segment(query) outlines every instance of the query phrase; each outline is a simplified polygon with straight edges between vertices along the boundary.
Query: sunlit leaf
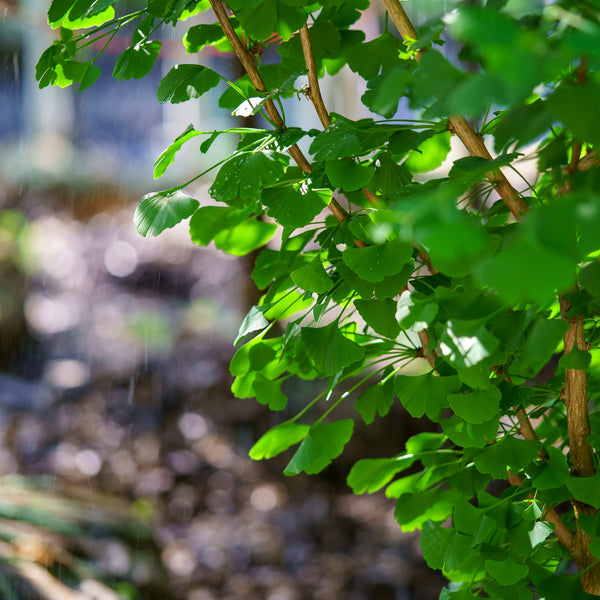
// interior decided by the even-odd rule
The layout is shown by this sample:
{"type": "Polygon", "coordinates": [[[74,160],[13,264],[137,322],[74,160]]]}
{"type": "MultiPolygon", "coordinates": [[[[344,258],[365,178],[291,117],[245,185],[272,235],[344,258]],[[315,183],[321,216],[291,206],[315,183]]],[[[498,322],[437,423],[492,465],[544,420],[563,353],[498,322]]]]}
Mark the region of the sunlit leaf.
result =
{"type": "Polygon", "coordinates": [[[197,136],[201,135],[203,132],[198,131],[190,124],[186,130],[176,138],[173,143],[168,146],[159,156],[154,163],[154,177],[155,179],[163,175],[167,168],[174,162],[175,154],[180,150],[184,143],[197,136]]]}
{"type": "Polygon", "coordinates": [[[264,434],[252,447],[249,454],[251,458],[255,460],[268,459],[278,455],[304,439],[311,428],[307,425],[287,422],[280,425],[275,426],[264,434]]]}
{"type": "Polygon", "coordinates": [[[164,192],[156,192],[145,195],[137,206],[134,216],[134,224],[138,233],[146,237],[155,236],[168,228],[172,228],[181,221],[189,217],[195,212],[199,205],[198,201],[180,191],[166,191],[164,192]]]}
{"type": "Polygon", "coordinates": [[[118,80],[141,79],[149,73],[156,61],[161,48],[161,42],[148,40],[127,49],[122,53],[118,57],[113,70],[113,77],[118,80]]]}
{"type": "Polygon", "coordinates": [[[204,46],[211,45],[217,46],[218,49],[223,51],[227,49],[232,52],[231,46],[227,40],[222,28],[218,23],[212,24],[201,24],[190,27],[184,37],[183,42],[187,53],[198,53],[204,46]]]}
{"type": "Polygon", "coordinates": [[[262,404],[267,405],[272,410],[276,411],[283,410],[287,405],[287,399],[281,390],[282,380],[272,381],[260,373],[257,373],[252,386],[255,393],[257,401],[262,404]]]}
{"type": "Polygon", "coordinates": [[[241,324],[234,342],[234,346],[251,333],[263,331],[269,324],[269,322],[264,315],[266,307],[253,306],[244,318],[241,324]]]}
{"type": "Polygon", "coordinates": [[[216,206],[208,206],[198,208],[198,209],[191,218],[189,228],[191,240],[201,246],[206,246],[221,232],[235,227],[240,224],[249,216],[249,209],[234,209],[230,207],[216,206]]]}
{"type": "Polygon", "coordinates": [[[248,219],[228,229],[222,229],[215,235],[214,240],[216,247],[229,254],[237,256],[243,256],[263,246],[272,238],[276,231],[277,227],[274,223],[269,223],[254,219],[248,219]]]}
{"type": "Polygon", "coordinates": [[[404,164],[412,173],[417,173],[429,171],[435,169],[441,165],[446,158],[450,150],[450,132],[446,132],[429,138],[422,143],[418,148],[410,152],[404,164]]]}
{"type": "Polygon", "coordinates": [[[363,459],[354,464],[347,478],[347,482],[354,494],[373,493],[379,490],[389,483],[395,475],[411,467],[418,458],[410,454],[398,457],[387,459],[363,459]]]}

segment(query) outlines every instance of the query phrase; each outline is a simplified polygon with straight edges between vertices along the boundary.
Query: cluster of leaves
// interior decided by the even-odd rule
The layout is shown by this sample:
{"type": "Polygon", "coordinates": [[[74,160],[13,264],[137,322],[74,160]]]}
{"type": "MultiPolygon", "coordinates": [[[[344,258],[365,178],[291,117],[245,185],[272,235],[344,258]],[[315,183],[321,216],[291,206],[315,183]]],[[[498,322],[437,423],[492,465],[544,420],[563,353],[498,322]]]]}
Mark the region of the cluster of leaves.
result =
{"type": "MultiPolygon", "coordinates": [[[[218,105],[239,115],[263,114],[267,127],[201,131],[190,126],[156,159],[155,176],[163,175],[184,143],[201,136],[200,152],[207,153],[218,135],[238,135],[237,150],[220,163],[209,192],[215,202],[202,206],[183,192],[184,186],[146,195],[135,213],[139,233],[152,236],[190,216],[191,241],[241,256],[269,244],[258,256],[252,277],[264,294],[242,322],[231,367],[236,397],[253,398],[290,417],[267,432],[250,451],[254,459],[269,458],[296,447],[284,473],[318,473],[339,456],[352,436],[355,422],[346,406],[351,403],[365,425],[387,415],[396,399],[415,417],[428,416],[438,432],[414,436],[398,456],[360,460],[347,479],[355,494],[384,491],[397,501],[396,517],[403,530],[422,529],[421,547],[430,567],[442,570],[452,582],[443,592],[444,599],[492,598],[585,597],[576,576],[566,575],[570,549],[557,541],[548,512],[568,499],[591,507],[576,525],[589,536],[592,562],[600,557],[600,478],[572,476],[563,389],[565,370],[587,371],[592,404],[598,399],[600,352],[595,324],[600,304],[600,179],[594,149],[600,142],[600,123],[592,107],[600,105],[600,6],[597,1],[488,0],[479,4],[454,2],[452,11],[420,26],[416,41],[397,38],[386,16],[384,32],[370,42],[355,24],[369,0],[229,0],[229,26],[252,53],[266,92],[251,73],[233,82],[197,62],[175,66],[163,79],[156,94],[160,102],[188,102],[225,82],[218,105]],[[298,30],[307,24],[317,75],[335,75],[345,65],[367,86],[361,101],[377,118],[355,120],[336,114],[324,130],[277,126],[266,106],[300,90],[297,81],[308,70],[298,30]],[[449,114],[474,118],[479,134],[489,135],[498,157],[491,161],[476,155],[450,160],[449,114]],[[533,181],[523,178],[524,199],[530,210],[520,224],[497,196],[493,172],[502,167],[515,173],[536,159],[538,173],[533,181]],[[322,381],[322,392],[294,413],[284,394],[291,378],[322,381]],[[562,354],[569,318],[582,318],[587,346],[562,354]],[[286,152],[299,142],[309,150],[311,169],[294,165],[286,152]],[[406,95],[419,120],[395,120],[400,98],[406,95]],[[335,193],[346,198],[344,219],[325,215],[335,193]],[[462,47],[458,61],[446,58],[441,35],[462,47]],[[279,61],[261,63],[261,48],[275,44],[279,61]],[[536,419],[535,436],[520,436],[523,419],[536,419]],[[509,488],[493,482],[510,478],[518,475],[520,484],[509,488]],[[582,148],[589,164],[578,170],[582,148]]],[[[125,24],[136,23],[130,47],[117,59],[113,75],[119,79],[146,76],[157,58],[161,41],[151,39],[163,24],[178,22],[221,1],[150,0],[137,12],[115,18],[113,1],[53,0],[48,20],[62,35],[40,58],[37,73],[40,85],[78,83],[83,90],[97,78],[96,56],[84,63],[85,48],[102,37],[109,41],[125,24]]],[[[194,54],[208,46],[232,53],[231,40],[216,22],[189,26],[182,42],[194,54]]],[[[600,420],[592,411],[590,447],[600,448],[600,420]]],[[[567,527],[576,528],[569,512],[561,515],[567,527]]]]}

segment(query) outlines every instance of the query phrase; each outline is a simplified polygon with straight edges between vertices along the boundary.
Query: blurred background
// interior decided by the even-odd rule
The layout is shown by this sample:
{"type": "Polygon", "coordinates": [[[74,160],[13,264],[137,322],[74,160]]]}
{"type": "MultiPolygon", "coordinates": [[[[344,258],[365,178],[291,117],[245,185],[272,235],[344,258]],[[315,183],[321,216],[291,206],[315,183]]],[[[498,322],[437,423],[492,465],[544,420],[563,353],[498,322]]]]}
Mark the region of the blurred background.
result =
{"type": "MultiPolygon", "coordinates": [[[[253,401],[231,398],[228,365],[239,322],[258,297],[250,279],[251,259],[231,259],[216,249],[192,246],[185,223],[150,240],[139,237],[131,222],[136,203],[144,193],[176,184],[196,175],[230,151],[234,140],[223,137],[207,157],[189,143],[161,181],[152,180],[153,161],[191,122],[197,130],[221,128],[235,123],[217,104],[220,88],[198,102],[159,105],[154,94],[161,78],[175,63],[199,60],[223,73],[236,74],[233,57],[205,52],[199,57],[185,56],[179,28],[162,31],[163,47],[157,64],[145,79],[118,82],[110,77],[114,62],[130,39],[116,37],[99,61],[104,73],[93,87],[80,95],[73,88],[37,88],[35,63],[56,34],[45,24],[49,0],[0,1],[0,437],[0,596],[9,599],[33,598],[95,600],[135,599],[236,600],[403,600],[436,598],[444,582],[423,564],[416,535],[401,533],[393,517],[393,503],[380,495],[353,497],[345,484],[345,474],[358,458],[388,456],[403,451],[405,438],[424,427],[397,408],[387,423],[358,429],[350,449],[319,477],[282,478],[284,459],[264,464],[251,462],[246,452],[261,433],[281,419],[253,401]]],[[[327,108],[353,118],[367,115],[353,77],[343,72],[324,86],[327,108]]],[[[309,102],[295,98],[287,102],[288,117],[307,129],[320,126],[309,102]]],[[[371,40],[381,32],[382,10],[378,4],[365,12],[360,25],[371,40]]],[[[451,3],[418,2],[417,21],[451,3]]],[[[292,401],[303,403],[316,392],[306,388],[286,390],[292,401]]],[[[200,180],[187,192],[205,202],[208,181],[200,180]]]]}

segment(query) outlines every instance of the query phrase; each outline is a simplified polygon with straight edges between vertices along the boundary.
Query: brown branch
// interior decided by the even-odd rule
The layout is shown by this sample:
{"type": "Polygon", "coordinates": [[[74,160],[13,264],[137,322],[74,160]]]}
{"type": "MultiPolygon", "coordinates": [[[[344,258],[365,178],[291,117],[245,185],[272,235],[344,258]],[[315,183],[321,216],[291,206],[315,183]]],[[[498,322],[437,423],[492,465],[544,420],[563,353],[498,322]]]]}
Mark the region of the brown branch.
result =
{"type": "Polygon", "coordinates": [[[401,35],[405,39],[417,40],[417,36],[416,31],[406,13],[398,0],[382,0],[385,7],[393,22],[401,35]]]}
{"type": "MultiPolygon", "coordinates": [[[[322,97],[317,69],[307,24],[304,24],[300,31],[300,36],[305,62],[307,68],[309,84],[307,94],[313,105],[324,128],[331,126],[331,120],[322,97]]],[[[380,198],[374,193],[367,189],[363,189],[362,192],[372,206],[376,207],[381,206],[380,198]]]]}
{"type": "MultiPolygon", "coordinates": [[[[587,383],[586,369],[565,369],[565,385],[564,396],[566,407],[570,452],[573,476],[591,476],[595,474],[592,449],[587,440],[590,430],[588,410],[587,383]]],[[[579,315],[569,318],[567,314],[570,307],[567,300],[560,298],[561,317],[568,322],[569,326],[564,338],[564,348],[566,355],[575,348],[584,351],[588,349],[586,344],[583,326],[583,317],[579,315]]]]}
{"type": "Polygon", "coordinates": [[[435,374],[435,358],[438,356],[434,348],[430,349],[429,346],[430,342],[430,338],[426,329],[424,329],[420,331],[419,330],[418,335],[422,345],[423,356],[429,363],[435,374]]]}
{"type": "Polygon", "coordinates": [[[309,82],[308,95],[314,106],[320,120],[324,128],[328,128],[332,121],[326,108],[321,94],[318,75],[307,25],[306,22],[300,30],[300,36],[304,57],[308,72],[308,80],[309,82]]]}
{"type": "MultiPolygon", "coordinates": [[[[585,369],[565,369],[565,386],[564,393],[571,460],[572,464],[571,473],[575,476],[593,476],[595,472],[592,449],[587,440],[590,430],[587,391],[587,374],[585,369]]],[[[582,573],[581,584],[585,592],[600,596],[600,565],[590,551],[589,546],[591,539],[578,523],[581,514],[594,515],[597,511],[592,507],[573,499],[572,501],[577,527],[570,553],[582,573]]],[[[570,307],[568,301],[562,296],[560,300],[561,317],[568,322],[569,326],[564,338],[564,347],[566,355],[574,349],[586,351],[588,347],[585,339],[582,314],[569,318],[568,313],[570,307]]]]}
{"type": "MultiPolygon", "coordinates": [[[[450,131],[459,137],[471,155],[491,160],[492,158],[483,141],[482,137],[476,133],[463,116],[450,116],[448,120],[450,131]]],[[[514,217],[520,221],[524,213],[528,212],[528,208],[519,194],[513,187],[502,172],[498,169],[487,174],[488,179],[494,184],[498,193],[514,217]]],[[[399,0],[382,0],[386,9],[399,32],[404,39],[416,39],[416,32],[413,26],[401,5],[399,0]]],[[[415,57],[418,62],[423,52],[418,52],[415,57]]]]}
{"type": "Polygon", "coordinates": [[[600,155],[593,151],[588,153],[584,157],[579,160],[577,167],[578,171],[586,171],[595,166],[600,166],[600,155]]]}
{"type": "MultiPolygon", "coordinates": [[[[459,137],[471,155],[486,159],[492,161],[492,157],[484,143],[482,136],[476,133],[466,119],[461,116],[450,116],[448,122],[450,131],[459,137]]],[[[498,169],[486,174],[489,181],[494,184],[498,193],[509,209],[511,213],[518,221],[522,220],[523,214],[527,212],[528,208],[517,191],[513,187],[503,173],[498,169]]]]}
{"type": "MultiPolygon", "coordinates": [[[[519,408],[516,412],[519,430],[524,439],[534,441],[540,441],[536,433],[526,412],[523,408],[519,408]]],[[[546,449],[542,446],[538,453],[538,457],[542,458],[549,457],[546,449]]]]}
{"type": "MultiPolygon", "coordinates": [[[[252,53],[242,43],[230,22],[222,0],[210,0],[210,3],[222,29],[244,69],[248,75],[253,86],[260,92],[267,93],[267,89],[258,70],[252,53]]],[[[297,145],[293,145],[287,150],[302,171],[309,173],[313,170],[311,165],[297,145]]],[[[269,117],[277,127],[284,129],[285,125],[272,99],[268,98],[264,105],[269,117]]],[[[346,220],[349,216],[345,209],[333,197],[328,206],[333,215],[340,221],[346,220]]],[[[355,244],[359,247],[367,246],[362,240],[356,240],[355,244]]]]}

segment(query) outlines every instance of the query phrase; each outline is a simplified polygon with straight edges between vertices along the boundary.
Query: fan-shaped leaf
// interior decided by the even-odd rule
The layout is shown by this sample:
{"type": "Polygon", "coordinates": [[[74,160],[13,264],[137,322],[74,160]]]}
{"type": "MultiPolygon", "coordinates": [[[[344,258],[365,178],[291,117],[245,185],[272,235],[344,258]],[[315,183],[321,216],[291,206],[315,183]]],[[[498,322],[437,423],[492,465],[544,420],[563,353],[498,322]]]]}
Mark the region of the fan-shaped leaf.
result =
{"type": "Polygon", "coordinates": [[[174,67],[164,76],[159,85],[156,95],[160,103],[164,103],[168,101],[172,103],[180,103],[193,98],[197,98],[218,85],[220,81],[220,76],[215,72],[205,66],[194,64],[179,64],[174,67]]]}
{"type": "Polygon", "coordinates": [[[181,221],[189,217],[195,212],[199,205],[198,201],[180,191],[166,191],[152,193],[145,195],[137,207],[134,216],[134,223],[137,231],[143,236],[156,236],[167,228],[171,228],[181,221]]]}
{"type": "Polygon", "coordinates": [[[296,475],[303,471],[309,474],[319,473],[335,458],[341,454],[345,445],[350,439],[352,435],[354,422],[351,418],[326,424],[320,423],[312,426],[308,434],[284,470],[285,475],[296,475]]]}

